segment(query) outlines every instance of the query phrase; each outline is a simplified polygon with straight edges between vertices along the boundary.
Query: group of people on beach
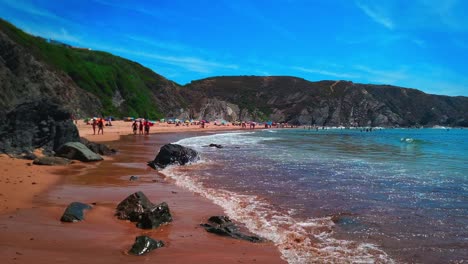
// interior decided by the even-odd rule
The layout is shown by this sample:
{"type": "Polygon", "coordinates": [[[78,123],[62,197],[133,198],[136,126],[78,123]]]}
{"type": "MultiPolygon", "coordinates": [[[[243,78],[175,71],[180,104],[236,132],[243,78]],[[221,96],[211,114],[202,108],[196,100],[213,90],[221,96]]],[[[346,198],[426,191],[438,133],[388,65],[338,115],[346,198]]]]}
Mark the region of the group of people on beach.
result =
{"type": "Polygon", "coordinates": [[[96,125],[98,128],[98,136],[101,133],[103,136],[104,119],[102,118],[98,118],[100,119],[93,118],[91,123],[93,130],[93,134],[96,135],[96,125]]]}
{"type": "Polygon", "coordinates": [[[149,134],[151,123],[149,120],[141,120],[140,118],[139,122],[135,120],[132,124],[132,127],[134,135],[138,134],[137,133],[138,130],[140,135],[146,134],[144,135],[149,135],[149,134]],[[143,132],[144,129],[144,134],[143,132]]]}

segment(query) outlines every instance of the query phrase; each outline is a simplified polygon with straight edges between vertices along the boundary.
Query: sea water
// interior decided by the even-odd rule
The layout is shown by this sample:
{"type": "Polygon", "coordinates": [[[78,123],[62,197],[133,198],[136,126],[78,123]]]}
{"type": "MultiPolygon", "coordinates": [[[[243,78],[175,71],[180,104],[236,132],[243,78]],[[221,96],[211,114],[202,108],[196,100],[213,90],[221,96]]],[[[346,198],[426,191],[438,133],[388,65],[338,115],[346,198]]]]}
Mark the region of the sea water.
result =
{"type": "Polygon", "coordinates": [[[188,166],[167,168],[164,172],[181,185],[203,195],[223,207],[230,217],[245,224],[250,231],[272,241],[277,245],[284,259],[292,263],[341,262],[370,263],[416,262],[433,263],[461,262],[468,259],[468,130],[458,129],[384,129],[367,132],[359,130],[332,129],[324,130],[293,129],[247,131],[208,135],[183,139],[175,143],[194,148],[201,153],[202,160],[188,166]],[[211,143],[222,144],[223,148],[206,147],[211,143]]]}

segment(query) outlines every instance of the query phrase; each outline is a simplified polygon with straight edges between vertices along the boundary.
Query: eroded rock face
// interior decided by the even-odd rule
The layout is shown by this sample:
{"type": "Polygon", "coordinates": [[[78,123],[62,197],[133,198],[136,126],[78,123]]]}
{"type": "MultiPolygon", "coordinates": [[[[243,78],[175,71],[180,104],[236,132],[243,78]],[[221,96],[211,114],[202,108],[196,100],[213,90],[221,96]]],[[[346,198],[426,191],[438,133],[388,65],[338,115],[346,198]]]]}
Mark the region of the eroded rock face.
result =
{"type": "Polygon", "coordinates": [[[20,153],[31,152],[35,149],[42,148],[47,152],[54,151],[67,142],[79,142],[79,134],[77,129],[70,118],[70,114],[63,109],[59,105],[47,100],[40,100],[19,105],[13,110],[7,114],[6,119],[0,127],[0,151],[6,153],[20,153]]]}
{"type": "Polygon", "coordinates": [[[132,247],[129,251],[129,254],[140,256],[146,254],[155,249],[162,247],[164,247],[164,242],[159,240],[155,240],[150,237],[146,236],[139,236],[135,238],[135,242],[132,247]]]}
{"type": "Polygon", "coordinates": [[[155,205],[140,191],[129,196],[125,199],[117,206],[115,215],[120,219],[125,220],[129,220],[132,222],[137,222],[136,227],[144,229],[153,229],[172,221],[172,217],[168,206],[165,202],[155,205]]]}
{"type": "Polygon", "coordinates": [[[177,144],[167,144],[161,147],[160,151],[154,160],[147,163],[149,166],[155,169],[160,168],[164,168],[169,165],[175,164],[180,165],[184,165],[190,162],[193,162],[199,159],[198,153],[194,150],[177,144]]]}
{"type": "Polygon", "coordinates": [[[55,151],[57,156],[66,158],[71,159],[79,160],[85,162],[100,161],[104,159],[99,155],[93,152],[80,142],[69,142],[64,144],[61,147],[55,151]]]}
{"type": "Polygon", "coordinates": [[[256,236],[250,236],[240,232],[238,227],[226,216],[213,216],[208,219],[208,223],[200,225],[205,228],[206,231],[212,233],[217,234],[223,236],[228,236],[236,239],[240,239],[252,242],[263,242],[263,239],[256,236]]]}
{"type": "Polygon", "coordinates": [[[84,220],[84,210],[89,210],[93,208],[90,205],[78,202],[71,202],[73,203],[69,204],[61,218],[60,221],[65,222],[76,222],[84,220]]]}
{"type": "Polygon", "coordinates": [[[35,159],[34,158],[33,164],[38,165],[47,165],[51,166],[58,165],[67,165],[71,163],[71,160],[65,158],[59,157],[51,157],[45,156],[43,157],[39,157],[35,159]]]}

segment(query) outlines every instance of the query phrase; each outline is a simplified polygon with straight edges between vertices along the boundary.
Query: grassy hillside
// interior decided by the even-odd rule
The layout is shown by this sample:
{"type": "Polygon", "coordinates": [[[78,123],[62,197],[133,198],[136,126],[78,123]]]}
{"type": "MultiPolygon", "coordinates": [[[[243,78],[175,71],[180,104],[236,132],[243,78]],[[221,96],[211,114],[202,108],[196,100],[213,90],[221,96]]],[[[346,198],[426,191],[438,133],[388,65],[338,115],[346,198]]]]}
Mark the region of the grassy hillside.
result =
{"type": "Polygon", "coordinates": [[[45,62],[56,69],[66,73],[82,88],[94,94],[99,97],[103,106],[102,115],[128,116],[143,116],[151,118],[162,118],[167,107],[163,105],[165,101],[169,105],[183,105],[183,99],[179,96],[168,98],[156,98],[155,94],[171,95],[166,89],[175,89],[179,86],[137,63],[103,52],[72,48],[64,45],[50,43],[42,38],[29,35],[4,20],[0,20],[0,29],[16,42],[31,52],[38,59],[45,62]],[[116,96],[117,91],[125,101],[121,105],[113,104],[112,98],[116,96]],[[158,105],[158,101],[163,102],[158,105]]]}

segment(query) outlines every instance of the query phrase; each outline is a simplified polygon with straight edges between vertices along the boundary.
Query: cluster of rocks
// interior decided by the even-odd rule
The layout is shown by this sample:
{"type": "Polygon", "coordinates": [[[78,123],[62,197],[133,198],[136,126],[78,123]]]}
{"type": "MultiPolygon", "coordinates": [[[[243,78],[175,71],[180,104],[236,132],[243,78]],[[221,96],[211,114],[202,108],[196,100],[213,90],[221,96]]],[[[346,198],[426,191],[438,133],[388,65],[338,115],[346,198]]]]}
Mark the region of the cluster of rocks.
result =
{"type": "MultiPolygon", "coordinates": [[[[139,191],[130,195],[118,204],[116,208],[115,215],[118,219],[130,221],[136,223],[136,227],[143,229],[154,229],[173,221],[168,204],[164,202],[154,205],[143,192],[139,191]]],[[[200,224],[206,231],[223,236],[227,236],[252,242],[261,242],[264,240],[256,236],[247,235],[239,231],[239,228],[226,216],[213,216],[208,219],[208,223],[200,224]]],[[[171,164],[178,164],[182,165],[194,160],[198,159],[198,153],[191,149],[179,145],[167,144],[161,148],[161,150],[155,159],[154,164],[161,168],[171,164]]],[[[147,236],[138,236],[128,253],[134,255],[143,255],[153,250],[165,246],[164,242],[147,236]]],[[[66,209],[61,219],[64,222],[76,222],[84,219],[84,210],[89,210],[93,206],[77,202],[72,202],[66,209]]],[[[129,180],[138,180],[137,176],[131,176],[129,180]]]]}
{"type": "Polygon", "coordinates": [[[84,162],[99,161],[103,159],[100,155],[110,155],[115,153],[116,151],[103,144],[95,143],[79,137],[79,133],[71,118],[71,114],[57,104],[47,100],[37,100],[39,101],[27,102],[19,105],[13,110],[6,114],[5,120],[2,120],[0,127],[0,152],[6,153],[14,157],[26,159],[34,160],[33,164],[40,165],[65,165],[71,163],[71,160],[79,160],[84,162]],[[42,149],[45,156],[39,157],[32,152],[37,149],[42,149]]]}

